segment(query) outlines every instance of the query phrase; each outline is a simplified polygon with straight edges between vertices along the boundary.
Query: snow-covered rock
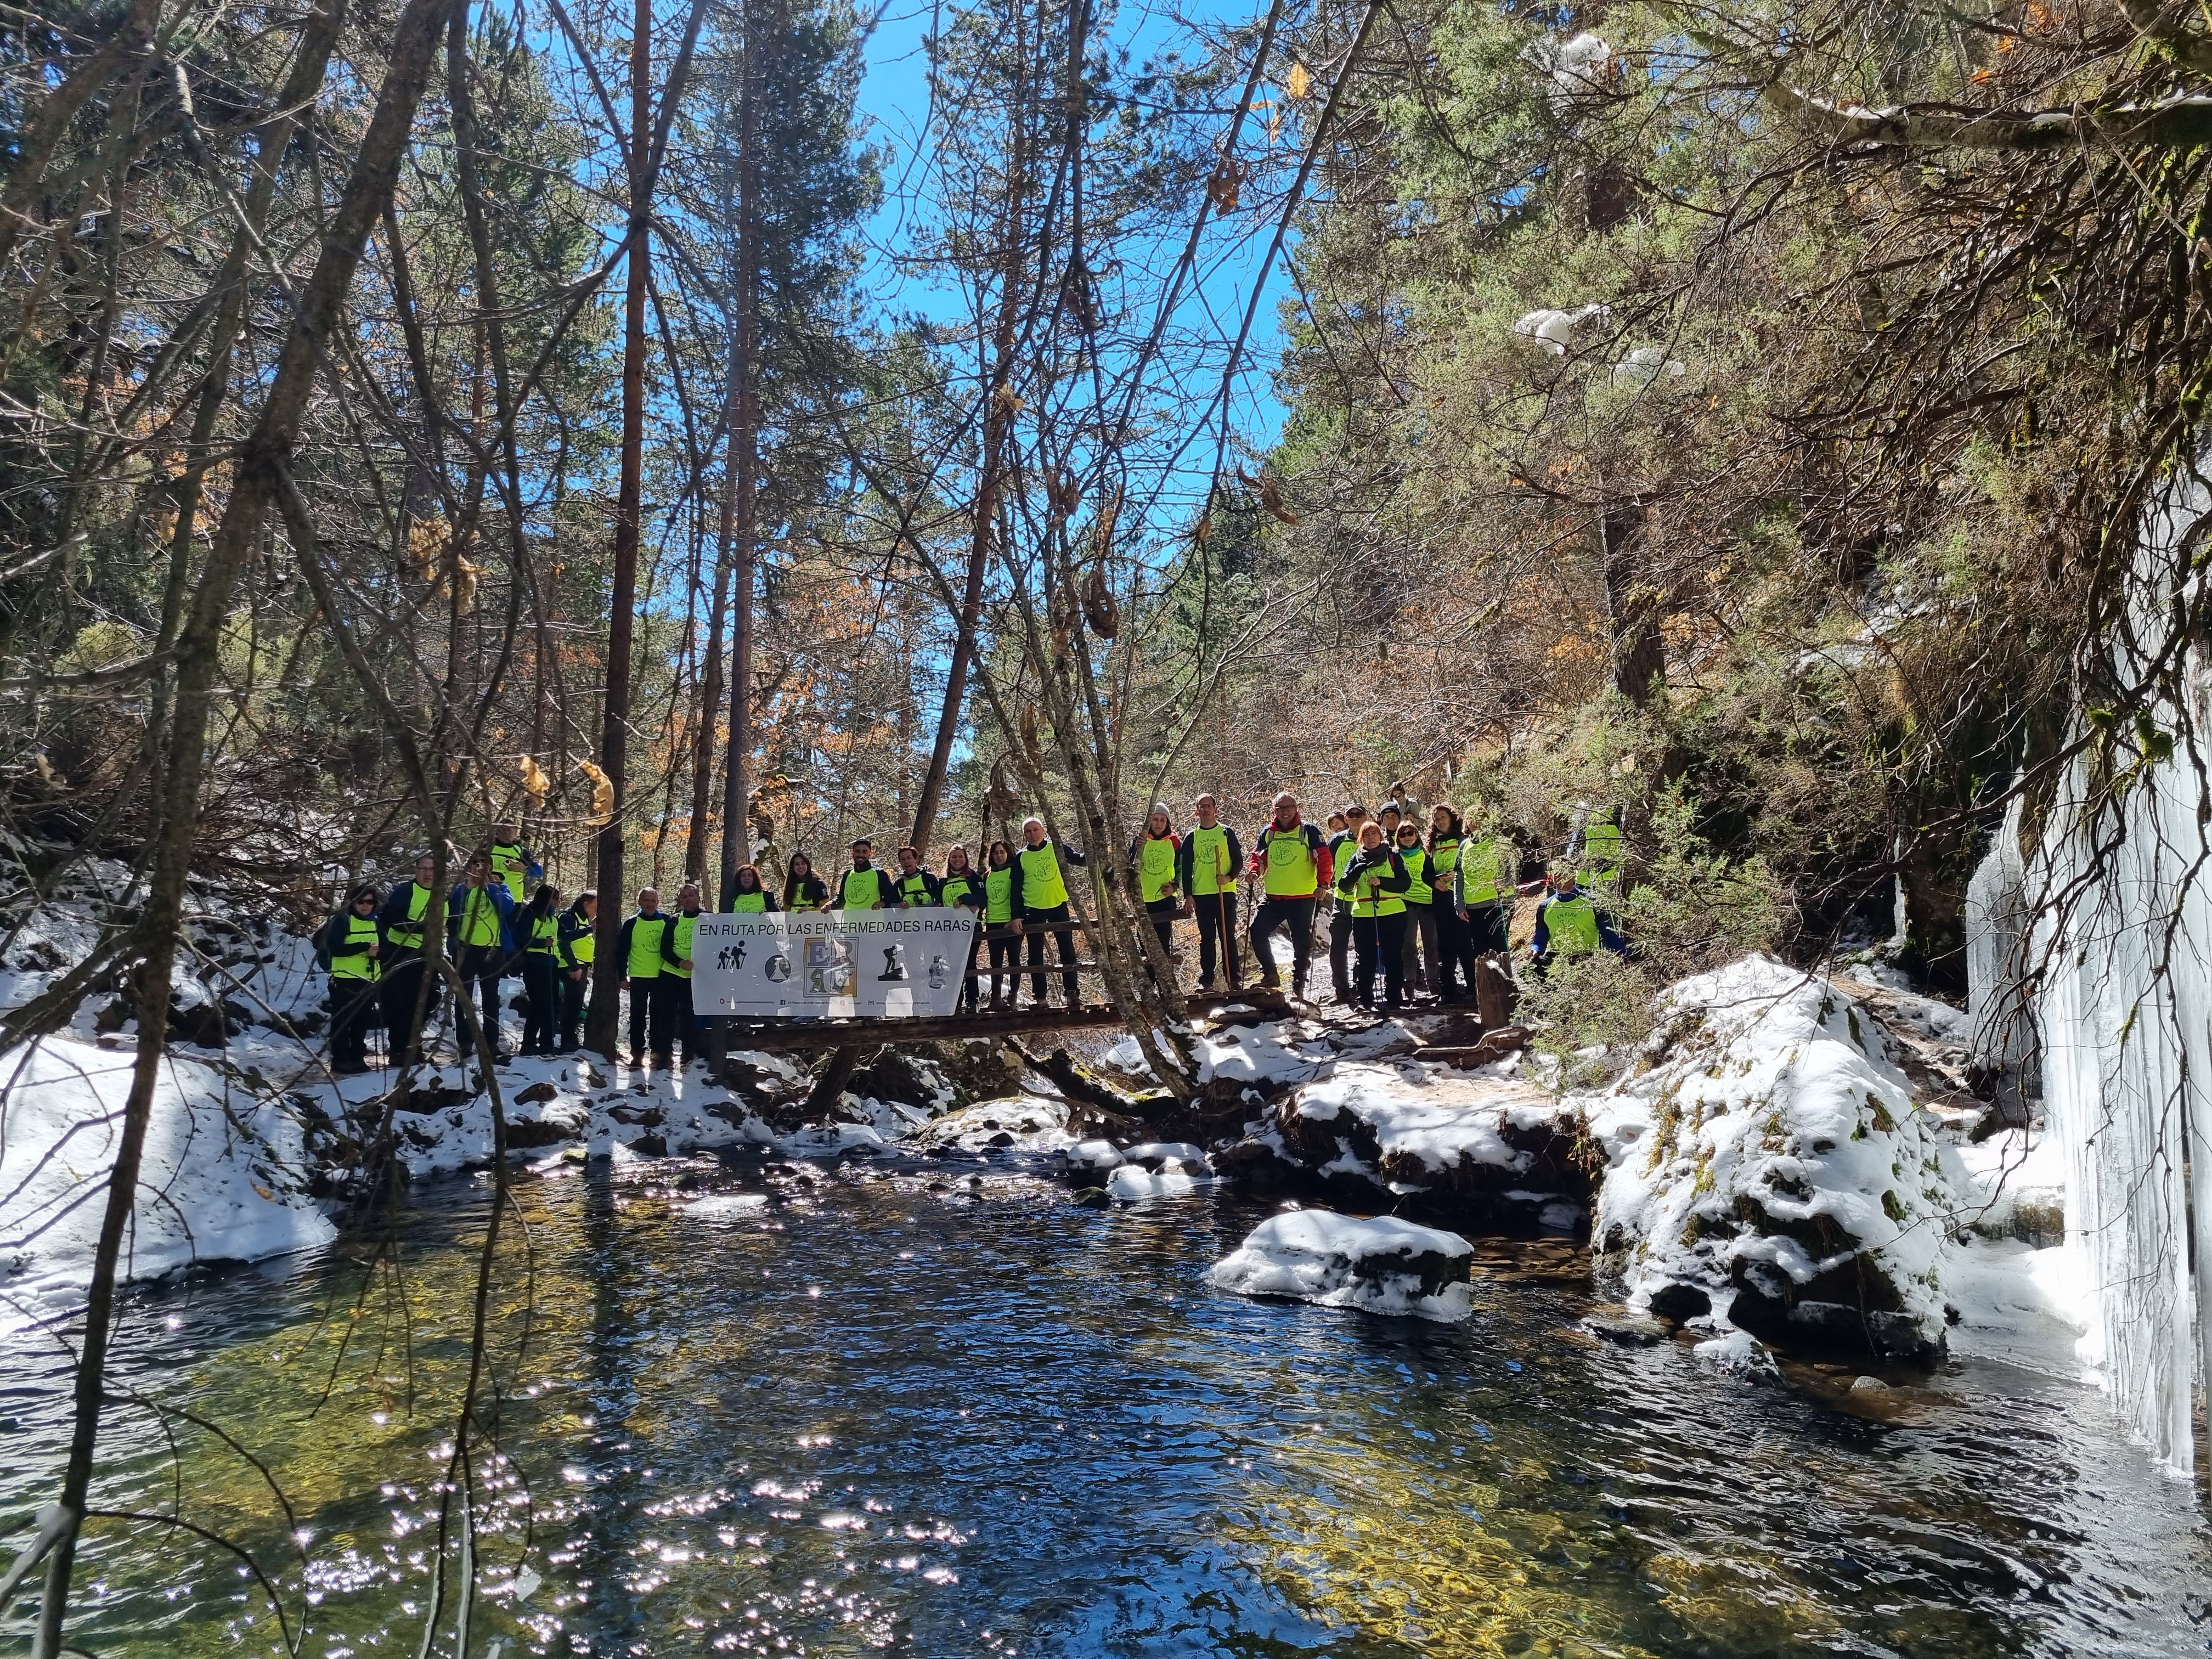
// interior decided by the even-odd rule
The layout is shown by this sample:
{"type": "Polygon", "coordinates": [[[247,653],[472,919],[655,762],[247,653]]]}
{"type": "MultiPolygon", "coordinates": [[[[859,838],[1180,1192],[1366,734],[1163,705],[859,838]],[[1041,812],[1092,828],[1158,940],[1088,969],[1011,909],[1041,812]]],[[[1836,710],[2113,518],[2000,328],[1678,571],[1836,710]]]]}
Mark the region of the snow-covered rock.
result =
{"type": "MultiPolygon", "coordinates": [[[[162,1065],[152,1102],[132,1230],[125,1244],[124,1274],[133,1280],[157,1277],[194,1263],[253,1260],[328,1243],[336,1230],[306,1193],[308,1176],[301,1123],[285,1106],[243,1091],[222,1072],[177,1055],[162,1065]]],[[[133,1055],[66,1040],[50,1039],[7,1058],[0,1115],[0,1282],[12,1319],[40,1304],[71,1301],[88,1281],[132,1078],[133,1055]]]]}
{"type": "Polygon", "coordinates": [[[1578,1223],[1592,1191],[1579,1109],[1516,1080],[1416,1064],[1396,1066],[1346,1060],[1271,1109],[1261,1130],[1216,1159],[1261,1190],[1304,1193],[1352,1207],[1391,1207],[1432,1220],[1516,1231],[1571,1229],[1578,1223]]]}
{"type": "Polygon", "coordinates": [[[1590,1103],[1594,1134],[1607,1147],[1608,1164],[1598,1200],[1596,1231],[1603,1257],[1626,1279],[1632,1305],[1681,1321],[1705,1316],[1786,1346],[1869,1350],[1885,1358],[1924,1359],[1942,1348],[1946,1318],[1938,1270],[1955,1198],[1937,1146],[1874,1020],[1826,981],[1757,955],[1669,989],[1647,1070],[1590,1103]]]}
{"type": "Polygon", "coordinates": [[[1274,1216],[1254,1230],[1237,1249],[1216,1264],[1210,1275],[1215,1286],[1243,1295],[1287,1297],[1389,1315],[1412,1315],[1448,1322],[1465,1320],[1471,1311],[1471,1246],[1459,1236],[1387,1217],[1356,1218],[1322,1210],[1298,1210],[1274,1216]]]}

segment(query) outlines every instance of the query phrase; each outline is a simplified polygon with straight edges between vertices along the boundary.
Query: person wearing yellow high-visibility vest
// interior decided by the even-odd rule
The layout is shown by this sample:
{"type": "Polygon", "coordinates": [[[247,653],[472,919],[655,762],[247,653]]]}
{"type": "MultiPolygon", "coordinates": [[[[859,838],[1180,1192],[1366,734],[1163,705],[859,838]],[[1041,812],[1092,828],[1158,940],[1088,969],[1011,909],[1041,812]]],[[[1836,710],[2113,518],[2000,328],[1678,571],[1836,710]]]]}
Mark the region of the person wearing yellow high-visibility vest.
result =
{"type": "MultiPolygon", "coordinates": [[[[1352,909],[1348,902],[1331,888],[1334,899],[1330,920],[1328,950],[1334,1002],[1349,1006],[1355,1004],[1351,954],[1353,934],[1352,909]]],[[[1357,855],[1368,816],[1363,803],[1348,801],[1337,816],[1344,819],[1346,829],[1331,838],[1329,847],[1334,869],[1340,872],[1357,855]]]]}
{"type": "Polygon", "coordinates": [[[1578,886],[1595,908],[1611,915],[1617,909],[1620,882],[1625,852],[1623,835],[1615,809],[1602,806],[1589,809],[1568,852],[1577,869],[1578,886]]]}
{"type": "Polygon", "coordinates": [[[1531,971],[1540,976],[1555,962],[1587,957],[1605,951],[1625,955],[1628,947],[1607,914],[1579,886],[1576,870],[1571,866],[1553,872],[1550,893],[1539,905],[1531,945],[1531,971]]]}
{"type": "Polygon", "coordinates": [[[763,914],[776,912],[780,908],[775,896],[766,889],[757,866],[748,864],[740,866],[733,873],[733,890],[729,908],[732,914],[763,914]]]}
{"type": "Polygon", "coordinates": [[[1401,817],[1397,831],[1395,849],[1411,880],[1404,896],[1406,906],[1402,946],[1402,969],[1407,996],[1433,992],[1438,939],[1435,915],[1435,895],[1428,869],[1428,854],[1418,823],[1401,817]]]}
{"type": "Polygon", "coordinates": [[[356,1075],[367,1071],[367,1033],[377,1017],[381,954],[385,933],[377,914],[379,890],[372,884],[364,884],[353,890],[344,908],[325,922],[323,940],[329,963],[332,1010],[331,1044],[332,1073],[336,1075],[356,1075]]]}
{"type": "Polygon", "coordinates": [[[1140,897],[1164,951],[1172,951],[1174,923],[1181,911],[1181,839],[1171,829],[1171,815],[1164,803],[1154,803],[1143,830],[1130,843],[1127,863],[1137,878],[1140,897]]]}
{"type": "Polygon", "coordinates": [[[1473,955],[1468,946],[1468,931],[1458,913],[1456,892],[1460,860],[1465,842],[1464,823],[1455,809],[1440,802],[1432,808],[1426,845],[1426,878],[1434,894],[1432,910],[1437,927],[1434,985],[1440,1000],[1447,1005],[1460,1003],[1472,995],[1474,973],[1473,955]]]}
{"type": "MultiPolygon", "coordinates": [[[[1454,884],[1453,899],[1456,916],[1465,928],[1467,958],[1505,952],[1509,948],[1508,931],[1516,890],[1519,855],[1510,838],[1495,829],[1468,827],[1462,840],[1454,884]]],[[[1480,817],[1483,810],[1479,803],[1472,811],[1480,817]]]]}
{"type": "MultiPolygon", "coordinates": [[[[387,1048],[394,1064],[407,1064],[415,1055],[407,1053],[422,972],[426,930],[435,892],[436,860],[428,854],[416,858],[412,880],[394,884],[386,897],[380,916],[385,929],[385,945],[380,962],[380,992],[387,1034],[387,1048]]],[[[434,994],[425,1002],[424,1015],[426,1024],[440,1004],[434,994]]]]}
{"type": "Polygon", "coordinates": [[[562,994],[559,1040],[556,1053],[566,1054],[576,1050],[589,979],[593,970],[597,896],[594,890],[582,890],[561,917],[558,937],[562,994]]]}
{"type": "MultiPolygon", "coordinates": [[[[1049,840],[1042,819],[1031,817],[1023,825],[1024,844],[1015,850],[1012,862],[1012,932],[1029,937],[1028,958],[1031,969],[1032,1004],[1042,1008],[1047,1002],[1044,939],[1052,924],[1068,922],[1073,915],[1062,863],[1080,868],[1086,863],[1083,853],[1049,840]]],[[[1056,931],[1066,1006],[1073,1010],[1080,1005],[1076,965],[1078,959],[1073,929],[1061,927],[1056,931]]]]}
{"type": "Polygon", "coordinates": [[[897,902],[890,875],[872,864],[872,841],[864,837],[851,843],[851,867],[838,878],[830,908],[837,909],[871,909],[892,908],[897,902]]]}
{"type": "MultiPolygon", "coordinates": [[[[462,882],[447,897],[448,945],[460,980],[476,985],[483,1037],[497,1062],[510,1057],[501,1047],[498,986],[512,945],[511,919],[514,907],[507,886],[491,878],[489,857],[480,851],[467,860],[462,882]]],[[[474,1058],[476,1047],[465,1000],[457,997],[454,1008],[454,1038],[461,1059],[474,1058]]]]}
{"type": "MultiPolygon", "coordinates": [[[[661,911],[658,890],[649,887],[640,890],[636,911],[624,921],[618,935],[617,964],[623,973],[623,986],[629,994],[629,1029],[631,1066],[643,1069],[655,1058],[665,1067],[672,1064],[675,1034],[668,1026],[669,1000],[660,985],[668,970],[679,965],[671,917],[661,911]]],[[[682,988],[688,998],[688,984],[682,988]]]]}
{"type": "Polygon", "coordinates": [[[680,888],[676,912],[670,921],[667,943],[674,961],[664,966],[658,993],[666,1000],[665,1016],[671,1048],[680,1042],[685,1066],[698,1057],[698,1043],[703,1024],[694,1005],[692,981],[695,974],[694,942],[698,919],[704,910],[701,884],[688,881],[680,888]]]}
{"type": "Polygon", "coordinates": [[[1010,998],[1018,1000],[1019,988],[1019,940],[1012,924],[1016,918],[1013,898],[1015,877],[1011,844],[1004,839],[994,839],[988,847],[982,880],[984,895],[983,937],[988,941],[991,970],[991,1011],[1000,1012],[1008,1006],[1010,998]]]}
{"type": "Polygon", "coordinates": [[[1179,885],[1190,897],[1200,937],[1200,991],[1212,989],[1217,972],[1217,945],[1228,955],[1224,967],[1227,982],[1233,988],[1239,979],[1233,951],[1236,934],[1236,881],[1243,864],[1243,850],[1234,829],[1220,821],[1217,799],[1211,793],[1200,794],[1193,804],[1196,823],[1182,835],[1179,859],[1179,885]]]}
{"type": "Polygon", "coordinates": [[[521,964],[526,1008],[524,1037],[519,1052],[525,1055],[550,1055],[556,1052],[560,981],[559,966],[561,914],[558,890],[549,883],[542,883],[517,914],[514,928],[522,943],[521,964]]]}
{"type": "Polygon", "coordinates": [[[1250,927],[1249,943],[1261,970],[1261,985],[1268,989],[1282,988],[1270,941],[1276,931],[1288,930],[1291,953],[1291,996],[1301,999],[1306,995],[1314,909],[1317,893],[1333,879],[1333,855],[1318,827],[1303,821],[1297,798],[1286,791],[1275,797],[1272,817],[1255,839],[1249,872],[1261,880],[1263,896],[1250,927]]]}
{"type": "Polygon", "coordinates": [[[1404,896],[1412,880],[1398,852],[1385,844],[1382,825],[1371,822],[1363,829],[1360,849],[1336,878],[1336,892],[1351,903],[1357,961],[1354,1000],[1357,1006],[1372,1010],[1378,966],[1385,981],[1385,1005],[1394,1010],[1405,1006],[1403,939],[1406,920],[1404,896]]]}
{"type": "Polygon", "coordinates": [[[937,878],[921,866],[919,849],[912,845],[903,845],[896,850],[900,871],[892,882],[896,904],[900,908],[935,908],[943,904],[937,878]]]}
{"type": "MultiPolygon", "coordinates": [[[[500,824],[487,851],[493,878],[507,887],[511,899],[518,907],[524,902],[531,882],[542,878],[544,872],[542,866],[521,842],[520,826],[511,822],[500,824]]],[[[517,942],[519,945],[526,945],[527,940],[517,942]]]]}
{"type": "Polygon", "coordinates": [[[782,908],[787,911],[806,911],[828,908],[830,894],[827,884],[815,872],[810,856],[802,850],[792,854],[787,866],[787,874],[782,894],[782,908]]]}
{"type": "MultiPolygon", "coordinates": [[[[966,846],[956,843],[948,850],[945,872],[939,882],[939,897],[944,905],[980,915],[985,903],[985,879],[973,869],[966,846]]],[[[981,945],[981,930],[973,936],[957,1012],[975,1012],[980,1000],[977,967],[981,945]]]]}

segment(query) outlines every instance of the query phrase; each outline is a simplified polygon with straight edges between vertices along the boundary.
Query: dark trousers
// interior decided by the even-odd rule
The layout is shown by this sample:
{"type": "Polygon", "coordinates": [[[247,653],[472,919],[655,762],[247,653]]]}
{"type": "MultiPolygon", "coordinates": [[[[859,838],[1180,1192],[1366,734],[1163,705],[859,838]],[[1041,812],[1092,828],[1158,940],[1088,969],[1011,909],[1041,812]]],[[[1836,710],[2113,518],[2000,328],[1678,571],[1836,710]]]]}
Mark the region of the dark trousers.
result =
{"type": "Polygon", "coordinates": [[[572,1052],[576,1048],[590,982],[590,970],[586,969],[580,972],[563,971],[561,977],[561,1003],[558,1052],[572,1052]]]}
{"type": "MultiPolygon", "coordinates": [[[[1062,975],[1067,1008],[1073,1009],[1079,1006],[1079,975],[1072,969],[1079,957],[1072,929],[1056,933],[1061,964],[1071,969],[1062,975]]],[[[1072,917],[1071,906],[1063,904],[1044,909],[1024,908],[1023,919],[1026,926],[1066,921],[1072,917]]],[[[1032,969],[1041,969],[1045,962],[1045,933],[1033,933],[1028,934],[1028,960],[1032,969]]],[[[1047,975],[1041,971],[1031,974],[1033,1001],[1041,1006],[1047,1002],[1047,975]]]]}
{"type": "Polygon", "coordinates": [[[1000,1003],[1008,988],[1018,997],[1019,983],[1019,940],[1005,929],[1011,924],[1001,924],[989,933],[988,944],[991,969],[991,997],[994,1007],[1000,1003]]]}
{"type": "Polygon", "coordinates": [[[1504,901],[1469,907],[1466,933],[1466,950],[1469,963],[1469,981],[1472,985],[1472,959],[1478,956],[1504,953],[1508,949],[1508,913],[1504,901]]]}
{"type": "Polygon", "coordinates": [[[525,955],[522,964],[522,977],[526,1006],[522,1052],[526,1054],[550,1054],[554,1050],[558,994],[558,979],[556,961],[550,952],[532,950],[525,955]]]}
{"type": "Polygon", "coordinates": [[[377,1022],[380,1007],[378,981],[363,979],[334,976],[331,981],[332,1021],[331,1040],[331,1063],[337,1067],[359,1067],[366,1065],[368,1032],[377,1022]]]}
{"type": "Polygon", "coordinates": [[[665,1059],[680,1043],[686,1063],[695,1057],[697,1050],[696,1036],[698,1023],[693,1011],[692,981],[689,975],[681,975],[664,971],[657,982],[665,1034],[656,1043],[656,1050],[665,1059]]]}
{"type": "Polygon", "coordinates": [[[1435,988],[1444,1000],[1455,1000],[1473,995],[1475,954],[1469,943],[1471,933],[1447,899],[1440,898],[1434,908],[1438,934],[1435,988]]]}
{"type": "Polygon", "coordinates": [[[978,962],[981,951],[982,938],[980,931],[972,940],[963,981],[957,1012],[972,1012],[976,1011],[979,1000],[978,962]]]}
{"type": "Polygon", "coordinates": [[[1358,1006],[1374,1007],[1374,985],[1379,966],[1384,981],[1386,1006],[1394,1008],[1403,1006],[1405,994],[1403,953],[1407,918],[1404,911],[1391,915],[1354,917],[1352,926],[1357,957],[1356,998],[1358,1006]]]}
{"type": "Polygon", "coordinates": [[[1232,986],[1238,978],[1233,945],[1236,927],[1236,896],[1233,891],[1210,895],[1196,895],[1192,901],[1200,935],[1200,988],[1211,988],[1216,977],[1218,951],[1224,944],[1229,945],[1226,978],[1232,986]]]}
{"type": "Polygon", "coordinates": [[[652,1053],[665,1060],[672,1046],[672,1037],[667,1027],[667,1000],[660,988],[666,975],[628,980],[629,1048],[632,1064],[641,1063],[649,1047],[652,1053]]]}
{"type": "Polygon", "coordinates": [[[1355,1003],[1351,955],[1353,935],[1353,923],[1350,905],[1340,902],[1334,907],[1330,918],[1329,953],[1332,978],[1336,1001],[1345,1004],[1355,1003]]]}
{"type": "MultiPolygon", "coordinates": [[[[507,954],[501,945],[461,946],[455,960],[456,971],[465,986],[473,981],[481,1007],[484,1037],[495,1054],[500,1050],[499,1020],[499,977],[507,954]]],[[[454,1042],[464,1059],[474,1056],[475,1045],[465,1019],[465,999],[457,998],[454,1011],[454,1042]]]]}
{"type": "MultiPolygon", "coordinates": [[[[394,1064],[404,1064],[419,1054],[419,1042],[414,1053],[402,1054],[413,1024],[417,992],[423,969],[420,952],[393,946],[392,960],[386,965],[379,992],[387,1035],[387,1053],[394,1064]]],[[[434,996],[424,1006],[425,1024],[434,1019],[438,1000],[434,996]]]]}
{"type": "Polygon", "coordinates": [[[1148,902],[1146,907],[1158,939],[1164,951],[1172,952],[1174,925],[1181,908],[1180,901],[1173,898],[1164,898],[1148,902]]]}
{"type": "Polygon", "coordinates": [[[1249,941],[1264,982],[1275,983],[1279,978],[1270,940],[1278,929],[1288,928],[1291,942],[1293,990],[1302,994],[1308,977],[1315,898],[1310,895],[1293,897],[1269,896],[1263,898],[1251,926],[1249,941]]]}
{"type": "Polygon", "coordinates": [[[1407,903],[1402,954],[1404,975],[1411,990],[1434,992],[1438,989],[1437,959],[1439,936],[1437,913],[1439,907],[1432,903],[1407,903]]]}

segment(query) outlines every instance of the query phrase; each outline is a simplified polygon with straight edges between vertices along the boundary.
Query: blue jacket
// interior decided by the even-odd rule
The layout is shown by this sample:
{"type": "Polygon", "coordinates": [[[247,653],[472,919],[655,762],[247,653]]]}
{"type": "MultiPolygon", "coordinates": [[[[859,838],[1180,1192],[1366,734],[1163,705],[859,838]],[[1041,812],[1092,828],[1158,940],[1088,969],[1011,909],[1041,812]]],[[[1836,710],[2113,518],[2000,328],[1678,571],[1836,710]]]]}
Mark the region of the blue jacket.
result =
{"type": "MultiPolygon", "coordinates": [[[[510,954],[518,948],[514,923],[517,907],[504,883],[494,880],[488,882],[483,890],[490,896],[501,919],[502,948],[510,954]]],[[[447,902],[447,929],[449,951],[457,955],[459,945],[459,930],[469,888],[465,879],[453,889],[447,902]]]]}

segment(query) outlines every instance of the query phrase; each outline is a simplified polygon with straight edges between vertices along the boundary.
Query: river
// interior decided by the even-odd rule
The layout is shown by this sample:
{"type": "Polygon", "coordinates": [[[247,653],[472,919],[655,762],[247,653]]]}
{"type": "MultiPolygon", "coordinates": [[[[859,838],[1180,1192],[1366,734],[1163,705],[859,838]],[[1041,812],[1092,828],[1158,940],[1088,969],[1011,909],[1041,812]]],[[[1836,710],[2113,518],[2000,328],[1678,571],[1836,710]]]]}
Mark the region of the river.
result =
{"type": "MultiPolygon", "coordinates": [[[[1759,1386],[1713,1372],[1675,1345],[1624,1348],[1577,1327],[1594,1300],[1580,1254],[1559,1242],[1481,1248],[1473,1321],[1456,1328],[1224,1297],[1204,1276],[1263,1212],[1224,1194],[1097,1212],[1006,1163],[752,1169],[702,1161],[612,1172],[605,1163],[515,1183],[491,1319],[496,1448],[478,1457],[479,1577],[469,1656],[514,1655],[1369,1656],[2151,1656],[2205,1652],[2212,1546],[2194,1489],[2158,1475],[2090,1391],[1978,1361],[1868,1399],[1844,1392],[1849,1372],[1759,1386]]],[[[285,1626],[234,1555],[158,1521],[97,1522],[79,1570],[93,1596],[75,1638],[100,1656],[282,1652],[285,1628],[314,1659],[419,1653],[488,1198],[478,1179],[426,1185],[330,1254],[209,1275],[130,1299],[119,1381],[173,1414],[125,1407],[112,1424],[100,1506],[177,1513],[246,1547],[279,1589],[285,1626]],[[179,1407],[222,1429],[266,1466],[264,1474],[179,1407]]],[[[49,1342],[9,1338],[0,1433],[0,1506],[14,1513],[46,1492],[65,1430],[65,1364],[49,1342]]]]}

